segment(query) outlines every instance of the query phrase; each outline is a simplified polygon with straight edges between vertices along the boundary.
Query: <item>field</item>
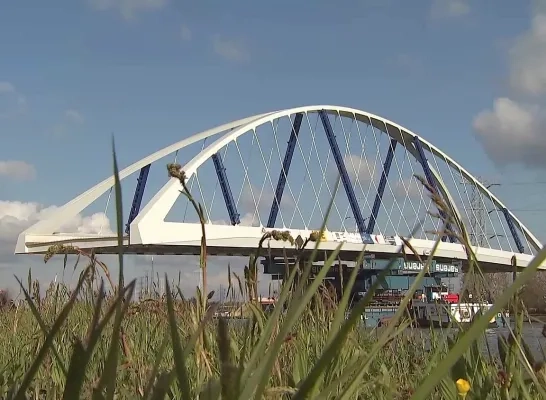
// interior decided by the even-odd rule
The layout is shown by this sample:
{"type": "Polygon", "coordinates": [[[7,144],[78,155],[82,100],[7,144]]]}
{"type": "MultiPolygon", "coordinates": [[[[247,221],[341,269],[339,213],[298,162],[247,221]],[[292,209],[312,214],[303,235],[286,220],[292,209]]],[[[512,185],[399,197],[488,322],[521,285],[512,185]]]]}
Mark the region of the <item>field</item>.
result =
{"type": "MultiPolygon", "coordinates": [[[[116,379],[116,391],[121,398],[142,398],[155,368],[166,379],[169,370],[175,366],[166,301],[154,300],[131,305],[125,314],[116,379]],[[157,367],[155,363],[167,338],[165,350],[157,367]]],[[[266,392],[272,398],[278,398],[283,393],[291,393],[308,374],[324,350],[335,312],[322,302],[309,307],[287,333],[281,332],[281,326],[273,326],[273,335],[267,334],[271,339],[282,338],[270,369],[266,392]]],[[[247,336],[245,322],[239,321],[225,325],[216,320],[209,320],[186,360],[188,380],[192,390],[191,398],[195,398],[199,387],[215,386],[214,382],[222,373],[231,376],[228,383],[234,383],[245,344],[247,348],[245,358],[249,362],[252,349],[257,348],[259,340],[266,335],[267,318],[258,312],[258,320],[247,336]],[[225,357],[232,363],[220,364],[221,357],[225,357]],[[224,353],[220,352],[220,346],[224,346],[224,353]]],[[[386,398],[405,398],[415,384],[414,380],[420,380],[425,374],[427,363],[421,345],[401,334],[382,347],[356,389],[365,398],[377,398],[378,393],[383,393],[386,398]],[[405,371],[413,371],[410,377],[405,371]]],[[[0,392],[7,393],[12,379],[20,383],[36,358],[44,341],[39,324],[30,309],[9,310],[0,315],[0,324],[4,333],[0,341],[0,358],[9,362],[2,366],[0,392]]],[[[58,333],[55,345],[61,363],[52,352],[45,357],[30,387],[32,398],[40,398],[39,393],[47,394],[46,398],[61,398],[66,381],[62,366],[68,368],[73,351],[75,338],[86,338],[88,327],[93,319],[94,307],[89,303],[82,302],[74,305],[66,321],[58,333]]],[[[320,391],[330,383],[339,381],[357,358],[361,358],[373,348],[377,336],[351,329],[345,345],[336,352],[336,362],[327,366],[324,379],[319,387],[320,391]]],[[[90,398],[93,389],[105,374],[105,364],[112,339],[113,324],[108,324],[89,362],[82,390],[82,398],[90,398]]],[[[196,330],[198,318],[198,305],[176,300],[173,308],[181,344],[185,345],[196,330]]],[[[69,301],[66,294],[60,294],[56,300],[54,295],[43,300],[39,311],[46,326],[52,326],[56,311],[69,301]]],[[[175,378],[170,389],[172,398],[181,398],[181,385],[175,378]]],[[[254,372],[247,363],[246,374],[254,372]]],[[[243,379],[242,387],[251,382],[243,379]]],[[[267,353],[262,349],[261,360],[267,353]]],[[[266,349],[272,345],[267,343],[266,349]]]]}
{"type": "MultiPolygon", "coordinates": [[[[135,282],[124,283],[123,260],[120,247],[120,273],[116,281],[104,273],[108,268],[89,256],[89,265],[83,270],[77,287],[70,291],[62,285],[52,286],[44,298],[39,298],[37,284],[30,279],[21,286],[27,295],[27,304],[15,307],[5,306],[0,312],[0,398],[11,399],[136,399],[258,399],[262,398],[315,399],[546,399],[546,367],[534,360],[521,336],[525,312],[518,297],[519,290],[533,275],[546,256],[546,250],[542,250],[531,264],[497,300],[493,308],[467,328],[458,327],[456,335],[448,337],[441,331],[435,331],[428,344],[419,332],[411,330],[404,308],[427,270],[421,272],[391,324],[375,331],[359,328],[360,317],[372,293],[350,307],[349,293],[356,277],[356,268],[346,285],[346,294],[337,302],[321,283],[340,250],[332,253],[315,280],[308,281],[311,264],[292,270],[281,291],[277,307],[266,315],[254,300],[257,294],[256,282],[257,260],[265,240],[294,241],[288,233],[275,231],[266,235],[257,246],[256,256],[250,258],[243,277],[237,277],[229,271],[231,295],[235,290],[247,299],[251,318],[236,323],[212,317],[215,309],[208,301],[206,279],[202,285],[204,290],[195,294],[196,301],[184,300],[177,289],[168,287],[166,298],[129,302],[135,287],[135,282]],[[478,350],[478,341],[483,336],[491,317],[509,305],[516,323],[509,337],[498,337],[498,359],[478,350]]],[[[57,246],[45,258],[71,253],[88,256],[78,248],[57,246]]],[[[123,225],[119,181],[115,182],[120,244],[123,225]]],[[[169,165],[169,174],[179,179],[188,196],[184,173],[175,165],[169,165]]],[[[461,221],[449,220],[459,231],[450,233],[469,244],[461,221]]],[[[206,238],[203,234],[201,264],[206,278],[206,238]]],[[[320,236],[318,231],[301,247],[317,245],[320,236]]],[[[481,276],[479,265],[473,262],[470,274],[481,276]]],[[[433,199],[451,216],[440,198],[433,195],[433,199]]],[[[203,220],[199,205],[193,202],[196,211],[203,220]]],[[[468,245],[468,259],[474,260],[468,245]]]]}

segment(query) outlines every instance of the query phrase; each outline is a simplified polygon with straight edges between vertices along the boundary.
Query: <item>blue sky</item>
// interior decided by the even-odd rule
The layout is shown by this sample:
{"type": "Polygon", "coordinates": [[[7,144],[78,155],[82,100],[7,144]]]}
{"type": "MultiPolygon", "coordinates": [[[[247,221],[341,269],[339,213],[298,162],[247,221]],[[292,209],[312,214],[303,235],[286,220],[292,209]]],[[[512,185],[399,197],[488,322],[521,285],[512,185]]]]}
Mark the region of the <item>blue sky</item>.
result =
{"type": "MultiPolygon", "coordinates": [[[[322,103],[344,105],[376,113],[408,127],[448,153],[468,169],[488,179],[507,183],[546,181],[541,151],[546,149],[542,111],[546,80],[538,65],[546,60],[535,49],[545,49],[541,4],[524,1],[467,2],[463,0],[428,0],[419,2],[366,0],[331,2],[317,0],[313,3],[236,1],[227,3],[203,1],[194,4],[164,0],[59,0],[54,3],[30,6],[21,2],[5,2],[0,7],[0,129],[0,201],[20,204],[35,202],[45,206],[61,205],[111,173],[111,134],[115,135],[120,165],[126,165],[181,138],[225,122],[253,114],[293,106],[322,103]],[[506,115],[512,111],[527,123],[515,127],[506,115]],[[481,112],[494,109],[505,113],[488,115],[476,122],[481,112]],[[13,174],[13,161],[26,163],[26,168],[18,167],[19,174],[13,174]],[[494,103],[500,98],[510,102],[494,103]]],[[[507,185],[495,191],[515,209],[541,209],[546,186],[507,185]]],[[[546,239],[546,230],[539,221],[545,214],[525,211],[518,215],[541,237],[546,239]]],[[[11,231],[0,237],[9,244],[18,232],[11,231]]],[[[13,261],[5,249],[0,256],[13,261]]],[[[0,221],[10,215],[0,210],[0,221]]]]}

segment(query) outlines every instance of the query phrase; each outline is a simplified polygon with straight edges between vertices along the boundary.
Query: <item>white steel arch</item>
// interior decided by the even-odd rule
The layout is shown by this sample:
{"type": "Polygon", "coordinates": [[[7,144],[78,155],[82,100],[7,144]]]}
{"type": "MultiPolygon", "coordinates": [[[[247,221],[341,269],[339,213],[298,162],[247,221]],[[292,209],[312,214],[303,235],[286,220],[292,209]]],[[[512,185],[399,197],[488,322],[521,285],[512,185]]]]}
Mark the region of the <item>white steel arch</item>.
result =
{"type": "MultiPolygon", "coordinates": [[[[396,140],[398,135],[407,135],[412,139],[418,135],[411,131],[393,122],[379,116],[359,110],[345,107],[324,105],[292,108],[264,115],[254,119],[223,135],[198,154],[190,161],[182,167],[188,178],[207,160],[230,142],[249,131],[255,130],[258,126],[276,119],[298,113],[306,113],[324,110],[328,112],[351,116],[358,120],[366,119],[372,125],[386,133],[396,140]],[[393,132],[393,127],[398,132],[393,132]]],[[[139,238],[143,238],[141,227],[145,226],[147,222],[154,221],[154,227],[161,229],[155,225],[155,221],[163,221],[180,194],[178,181],[172,178],[153,198],[132,223],[131,227],[139,238]]],[[[490,191],[459,164],[445,153],[424,139],[420,138],[421,142],[433,153],[442,157],[448,161],[451,166],[461,171],[463,176],[474,183],[482,192],[492,199],[499,208],[505,208],[504,204],[490,191]]],[[[513,213],[509,212],[514,221],[518,224],[529,241],[537,250],[542,248],[541,243],[521,222],[513,213]]],[[[416,157],[415,150],[406,148],[416,157]]],[[[404,143],[411,143],[411,140],[405,140],[404,143]]],[[[429,166],[434,173],[433,165],[429,166]]],[[[437,180],[439,176],[435,173],[437,180]]]]}
{"type": "MultiPolygon", "coordinates": [[[[323,110],[330,114],[353,118],[376,128],[398,141],[407,151],[417,158],[416,149],[410,145],[417,134],[389,120],[367,112],[352,108],[328,105],[316,105],[288,109],[256,115],[216,127],[189,137],[163,149],[139,161],[120,171],[120,179],[127,177],[141,168],[186,146],[212,136],[225,132],[182,167],[188,178],[205,162],[214,154],[247,132],[256,130],[259,126],[298,113],[306,114],[323,110]]],[[[180,194],[180,185],[175,178],[169,180],[140,212],[130,225],[130,239],[126,239],[126,243],[147,245],[156,243],[173,244],[181,242],[174,235],[169,241],[168,236],[181,228],[174,223],[164,221],[180,194]]],[[[30,252],[28,242],[46,242],[46,237],[55,242],[52,236],[57,229],[79,213],[111,188],[115,184],[113,175],[74,199],[62,207],[48,219],[40,221],[20,234],[17,244],[16,253],[30,252]]],[[[419,136],[424,149],[441,158],[474,185],[500,209],[506,208],[504,204],[490,191],[466,170],[445,153],[419,136]]],[[[532,233],[513,213],[509,211],[510,216],[533,248],[538,251],[543,246],[532,233]]],[[[439,185],[439,189],[450,202],[454,212],[460,218],[461,216],[444,185],[440,176],[429,162],[429,166],[439,185]]],[[[447,248],[460,245],[444,243],[441,245],[447,248]]],[[[214,229],[231,229],[236,227],[214,227],[214,229]]],[[[96,238],[103,241],[108,238],[96,238]]],[[[249,234],[249,239],[255,234],[249,234]]],[[[525,255],[520,255],[525,259],[525,255]]]]}

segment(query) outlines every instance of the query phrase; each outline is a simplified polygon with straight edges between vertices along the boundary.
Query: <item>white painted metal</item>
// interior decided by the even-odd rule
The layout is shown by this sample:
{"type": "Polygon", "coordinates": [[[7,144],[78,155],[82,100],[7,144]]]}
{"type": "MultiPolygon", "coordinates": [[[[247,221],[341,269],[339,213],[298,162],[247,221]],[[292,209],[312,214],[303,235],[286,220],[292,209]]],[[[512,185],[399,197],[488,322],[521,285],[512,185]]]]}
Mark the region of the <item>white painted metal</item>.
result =
{"type": "MultiPolygon", "coordinates": [[[[323,110],[329,113],[351,118],[372,125],[397,140],[415,157],[416,151],[411,144],[411,139],[416,136],[413,132],[393,122],[373,114],[351,108],[326,105],[300,107],[262,114],[232,122],[194,135],[161,150],[131,165],[120,172],[120,178],[123,179],[141,168],[186,146],[209,137],[225,132],[182,167],[188,178],[206,161],[215,153],[242,135],[276,119],[299,113],[308,113],[323,110]]],[[[192,224],[165,222],[165,218],[175,203],[179,195],[180,186],[176,179],[170,179],[141,211],[130,225],[130,245],[189,245],[200,241],[200,232],[196,231],[192,224]]],[[[80,246],[85,247],[84,243],[95,243],[90,247],[100,247],[97,242],[104,244],[114,240],[103,236],[60,235],[53,232],[69,221],[114,185],[114,177],[112,176],[69,202],[48,218],[37,223],[20,234],[15,253],[26,253],[43,252],[44,247],[61,240],[81,242],[80,246]]],[[[261,235],[261,228],[237,226],[221,226],[209,224],[206,229],[209,241],[208,246],[224,248],[254,248],[261,235]]],[[[424,139],[420,138],[424,148],[433,154],[442,158],[453,168],[459,171],[463,177],[472,182],[499,208],[505,207],[501,201],[466,170],[446,154],[424,139]]],[[[481,261],[508,265],[513,254],[505,251],[480,248],[477,253],[481,261]]],[[[460,244],[442,243],[439,251],[446,256],[464,260],[467,256],[460,244]]],[[[520,227],[527,240],[538,252],[543,246],[534,235],[510,212],[516,226],[520,227]]],[[[439,175],[429,163],[430,167],[440,184],[439,188],[449,201],[450,196],[439,175]]],[[[414,242],[424,251],[430,250],[434,244],[430,241],[421,241],[426,243],[414,242]]],[[[518,262],[525,266],[532,256],[524,254],[517,254],[518,262]]],[[[346,243],[344,249],[348,250],[354,246],[357,252],[362,245],[346,243]]],[[[460,219],[460,214],[452,200],[452,209],[460,219]]],[[[371,252],[377,246],[387,245],[368,245],[371,252]]]]}
{"type": "MultiPolygon", "coordinates": [[[[38,222],[27,229],[19,235],[16,247],[16,253],[23,253],[27,252],[25,244],[27,235],[33,234],[52,235],[55,231],[68,222],[101,196],[114,186],[114,175],[106,179],[75,198],[61,207],[48,218],[38,222]]],[[[145,166],[171,154],[176,151],[204,139],[245,124],[255,119],[260,118],[269,114],[265,113],[231,122],[196,134],[164,148],[136,162],[120,171],[119,174],[120,181],[136,172],[145,166]]]]}
{"type": "MultiPolygon", "coordinates": [[[[206,228],[207,240],[207,248],[216,255],[234,255],[247,256],[254,250],[259,240],[268,229],[260,227],[217,225],[208,224],[206,228]]],[[[154,236],[154,243],[149,245],[156,248],[161,248],[161,254],[188,254],[185,247],[200,248],[201,226],[196,223],[179,223],[167,222],[154,236]]],[[[50,235],[28,235],[28,253],[44,253],[53,242],[71,243],[84,249],[89,248],[109,248],[112,253],[116,252],[117,241],[116,237],[98,237],[91,235],[61,234],[54,237],[50,235]]],[[[478,261],[495,265],[500,268],[511,265],[511,260],[514,254],[507,251],[483,248],[474,248],[478,261]]],[[[466,252],[462,244],[440,242],[434,256],[455,260],[467,260],[466,252]]],[[[409,242],[418,255],[425,257],[434,249],[435,241],[410,238],[409,242]]],[[[366,250],[373,253],[392,254],[400,253],[400,246],[387,244],[367,244],[366,250]]],[[[534,256],[527,254],[516,254],[516,260],[518,267],[526,267],[534,256]]],[[[363,244],[345,242],[341,250],[356,253],[362,250],[363,244]]],[[[320,243],[320,250],[332,251],[339,245],[339,241],[327,240],[320,243]]],[[[289,244],[283,242],[271,240],[266,242],[264,246],[275,249],[291,248],[289,244]]],[[[294,238],[300,235],[305,238],[311,234],[312,230],[296,229],[289,230],[294,238]]],[[[141,246],[131,241],[131,245],[135,246],[134,253],[146,252],[146,246],[141,246]]],[[[412,250],[405,248],[406,254],[412,254],[412,250]]],[[[130,241],[126,238],[124,242],[127,246],[130,241]]],[[[542,268],[546,269],[546,263],[542,268]]]]}

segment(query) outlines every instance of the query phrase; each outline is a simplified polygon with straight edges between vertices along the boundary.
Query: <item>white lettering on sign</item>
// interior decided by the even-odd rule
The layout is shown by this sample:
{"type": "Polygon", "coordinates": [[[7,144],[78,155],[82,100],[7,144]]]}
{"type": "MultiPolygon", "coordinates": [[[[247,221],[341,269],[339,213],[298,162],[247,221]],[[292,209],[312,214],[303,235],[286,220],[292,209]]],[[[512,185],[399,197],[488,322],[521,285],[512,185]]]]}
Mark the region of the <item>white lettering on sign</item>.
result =
{"type": "Polygon", "coordinates": [[[424,267],[424,265],[422,263],[418,262],[409,261],[407,262],[406,262],[403,268],[403,269],[408,270],[417,271],[421,271],[424,267]]]}
{"type": "MultiPolygon", "coordinates": [[[[460,269],[456,266],[451,264],[441,264],[437,263],[437,264],[431,266],[431,270],[435,272],[454,273],[458,273],[460,269]]],[[[424,264],[420,262],[412,261],[406,261],[401,269],[405,270],[416,271],[420,271],[424,269],[424,264]]]]}
{"type": "Polygon", "coordinates": [[[435,270],[438,272],[458,273],[460,271],[459,270],[455,265],[449,264],[436,264],[435,270]]]}

